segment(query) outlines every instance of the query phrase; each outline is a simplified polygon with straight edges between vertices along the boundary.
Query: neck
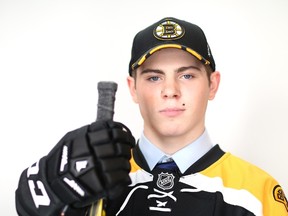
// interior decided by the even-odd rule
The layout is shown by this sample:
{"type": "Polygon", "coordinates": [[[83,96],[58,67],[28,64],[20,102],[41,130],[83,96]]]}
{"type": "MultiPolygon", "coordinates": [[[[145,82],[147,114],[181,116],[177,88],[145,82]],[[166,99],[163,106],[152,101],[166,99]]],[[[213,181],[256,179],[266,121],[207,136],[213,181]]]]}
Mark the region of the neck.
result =
{"type": "Polygon", "coordinates": [[[153,133],[149,133],[149,131],[144,130],[144,134],[147,139],[162,151],[168,155],[172,155],[181,149],[185,147],[193,142],[202,135],[205,129],[204,126],[203,128],[196,130],[194,130],[186,134],[178,135],[168,135],[158,134],[154,132],[153,133]]]}

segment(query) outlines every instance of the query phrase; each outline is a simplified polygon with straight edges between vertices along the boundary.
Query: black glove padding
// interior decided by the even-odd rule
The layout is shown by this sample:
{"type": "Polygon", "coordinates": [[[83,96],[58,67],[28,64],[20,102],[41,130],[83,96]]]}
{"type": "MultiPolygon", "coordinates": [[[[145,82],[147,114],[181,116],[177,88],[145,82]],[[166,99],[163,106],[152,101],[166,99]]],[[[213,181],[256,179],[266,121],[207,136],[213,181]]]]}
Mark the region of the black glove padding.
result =
{"type": "Polygon", "coordinates": [[[135,144],[135,140],[130,131],[126,126],[121,123],[110,121],[96,121],[95,123],[67,133],[47,156],[47,179],[52,189],[59,198],[66,204],[71,204],[75,207],[83,207],[101,198],[105,197],[114,198],[119,195],[123,190],[131,181],[129,177],[130,167],[131,149],[135,144]]]}

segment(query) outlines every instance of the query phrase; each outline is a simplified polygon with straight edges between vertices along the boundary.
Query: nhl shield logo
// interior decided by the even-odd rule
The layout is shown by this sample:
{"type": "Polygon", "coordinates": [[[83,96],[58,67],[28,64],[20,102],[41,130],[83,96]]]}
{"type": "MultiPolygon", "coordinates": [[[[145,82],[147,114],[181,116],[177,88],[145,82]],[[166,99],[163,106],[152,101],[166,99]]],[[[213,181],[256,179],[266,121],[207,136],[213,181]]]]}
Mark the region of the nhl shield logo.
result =
{"type": "Polygon", "coordinates": [[[162,189],[165,190],[167,190],[173,188],[174,184],[174,178],[176,178],[172,175],[174,174],[165,173],[161,172],[162,173],[158,174],[157,186],[162,189]]]}

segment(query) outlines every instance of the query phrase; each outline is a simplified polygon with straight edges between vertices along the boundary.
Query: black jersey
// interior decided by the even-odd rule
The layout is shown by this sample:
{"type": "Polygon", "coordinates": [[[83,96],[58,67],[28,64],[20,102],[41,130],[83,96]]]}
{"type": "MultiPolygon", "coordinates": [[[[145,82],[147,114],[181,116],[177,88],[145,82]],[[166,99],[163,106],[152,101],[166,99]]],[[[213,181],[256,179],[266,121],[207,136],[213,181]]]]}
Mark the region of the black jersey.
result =
{"type": "Polygon", "coordinates": [[[131,161],[132,169],[130,175],[132,182],[125,193],[119,199],[107,201],[106,212],[106,216],[155,216],[233,216],[250,216],[254,215],[259,216],[287,216],[287,201],[281,188],[275,180],[269,175],[260,169],[228,153],[223,152],[217,144],[210,151],[194,164],[183,174],[178,170],[170,170],[158,168],[150,171],[140,151],[138,146],[134,149],[131,161]]]}
{"type": "MultiPolygon", "coordinates": [[[[114,199],[105,199],[105,208],[106,216],[220,216],[288,216],[288,207],[287,200],[282,189],[272,177],[260,169],[228,153],[223,152],[218,145],[215,146],[182,174],[178,169],[170,170],[159,168],[155,168],[151,172],[140,150],[138,145],[132,150],[131,167],[130,175],[132,182],[122,194],[121,196],[114,199]]],[[[22,216],[60,215],[60,207],[66,205],[61,202],[50,188],[45,178],[45,157],[39,161],[40,173],[38,177],[43,185],[50,194],[51,204],[39,207],[35,206],[32,195],[27,182],[27,170],[25,170],[21,176],[16,194],[16,205],[18,214],[22,216]]],[[[87,216],[88,207],[77,209],[69,207],[64,216],[87,216]]]]}

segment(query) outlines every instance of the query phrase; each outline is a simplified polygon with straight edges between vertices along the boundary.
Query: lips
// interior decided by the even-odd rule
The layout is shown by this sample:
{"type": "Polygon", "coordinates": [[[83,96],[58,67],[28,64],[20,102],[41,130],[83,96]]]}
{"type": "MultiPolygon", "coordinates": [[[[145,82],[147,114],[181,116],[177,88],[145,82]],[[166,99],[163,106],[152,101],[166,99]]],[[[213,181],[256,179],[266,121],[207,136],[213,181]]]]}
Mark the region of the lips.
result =
{"type": "Polygon", "coordinates": [[[165,108],[159,111],[160,113],[166,116],[171,117],[175,117],[180,115],[186,110],[183,108],[179,108],[175,107],[177,108],[165,108]]]}

